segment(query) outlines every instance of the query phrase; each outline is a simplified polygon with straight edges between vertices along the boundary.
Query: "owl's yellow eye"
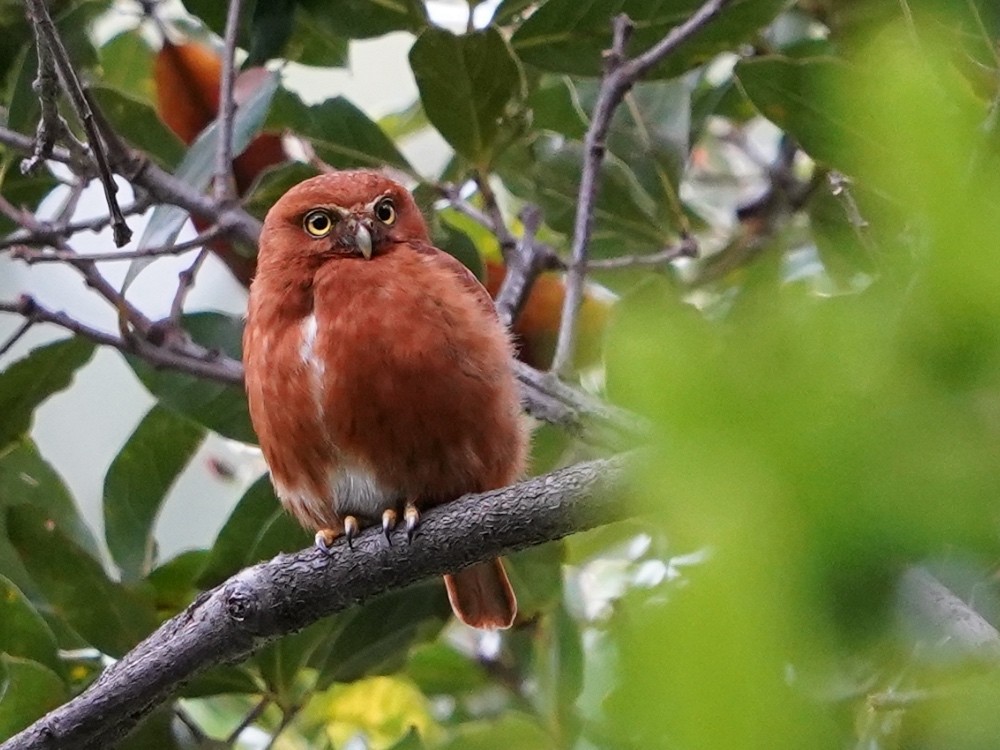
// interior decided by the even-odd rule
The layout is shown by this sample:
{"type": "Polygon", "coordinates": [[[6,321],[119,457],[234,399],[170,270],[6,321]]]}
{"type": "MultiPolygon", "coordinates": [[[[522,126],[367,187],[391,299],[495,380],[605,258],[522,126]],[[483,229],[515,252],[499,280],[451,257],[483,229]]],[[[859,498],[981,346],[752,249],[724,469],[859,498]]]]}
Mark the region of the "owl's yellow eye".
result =
{"type": "Polygon", "coordinates": [[[327,236],[333,228],[333,219],[331,215],[328,211],[321,209],[315,209],[306,214],[303,220],[303,226],[306,232],[311,236],[315,238],[321,238],[327,236]]]}
{"type": "Polygon", "coordinates": [[[384,198],[375,205],[374,214],[379,221],[386,225],[392,225],[396,218],[396,213],[393,202],[391,198],[384,198]]]}

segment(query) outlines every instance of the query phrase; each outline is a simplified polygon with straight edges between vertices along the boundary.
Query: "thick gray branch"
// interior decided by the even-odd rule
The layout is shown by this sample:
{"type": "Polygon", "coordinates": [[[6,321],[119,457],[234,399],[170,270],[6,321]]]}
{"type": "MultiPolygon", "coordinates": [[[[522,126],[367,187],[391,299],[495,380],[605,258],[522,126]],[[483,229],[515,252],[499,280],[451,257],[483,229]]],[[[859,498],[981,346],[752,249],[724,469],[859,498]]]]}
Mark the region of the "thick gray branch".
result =
{"type": "Polygon", "coordinates": [[[338,541],[329,556],[315,549],[280,556],[242,571],[201,598],[164,625],[108,669],[88,690],[1,745],[0,750],[109,748],[135,726],[149,711],[169,698],[181,683],[210,666],[241,659],[266,643],[380,593],[517,550],[623,518],[627,512],[618,495],[625,471],[625,456],[583,463],[501,490],[465,497],[426,513],[413,544],[405,544],[405,531],[398,529],[389,547],[374,528],[355,539],[353,551],[338,541]]]}

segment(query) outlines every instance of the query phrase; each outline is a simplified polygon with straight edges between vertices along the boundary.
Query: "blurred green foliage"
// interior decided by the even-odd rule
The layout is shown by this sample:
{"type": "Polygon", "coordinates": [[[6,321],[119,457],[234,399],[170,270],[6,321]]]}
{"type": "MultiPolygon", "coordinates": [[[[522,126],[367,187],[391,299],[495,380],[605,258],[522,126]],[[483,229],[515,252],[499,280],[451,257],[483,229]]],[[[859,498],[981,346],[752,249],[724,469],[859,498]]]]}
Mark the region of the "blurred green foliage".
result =
{"type": "MultiPolygon", "coordinates": [[[[580,375],[581,384],[652,421],[654,438],[623,502],[633,503],[635,519],[511,556],[508,563],[523,613],[512,631],[483,637],[453,624],[437,581],[390,593],[272,644],[242,664],[211,669],[183,688],[179,701],[153,715],[131,741],[135,747],[262,747],[274,736],[274,748],[620,749],[851,748],[870,750],[976,750],[1000,745],[997,636],[1000,475],[1000,12],[989,0],[747,0],[735,3],[631,92],[612,125],[596,210],[593,258],[652,254],[690,232],[700,240],[701,258],[592,273],[616,298],[599,365],[580,375]],[[936,619],[902,585],[919,565],[970,607],[936,619]],[[985,618],[986,648],[962,648],[961,628],[975,616],[985,618]],[[175,716],[179,710],[207,736],[196,738],[175,716]]],[[[561,252],[568,247],[589,118],[613,12],[624,10],[638,23],[629,52],[644,50],[700,3],[500,1],[489,27],[459,33],[435,27],[433,9],[418,1],[248,2],[240,41],[253,63],[282,59],[326,67],[343,64],[350,41],[405,30],[416,36],[410,57],[420,100],[377,123],[345,97],[306,106],[287,82],[259,99],[241,140],[264,128],[293,130],[334,166],[389,164],[414,178],[437,232],[478,275],[497,254],[495,238],[437,201],[443,182],[462,186],[482,210],[482,178],[489,175],[510,220],[526,201],[544,211],[539,237],[561,252]],[[442,174],[419,174],[404,154],[407,138],[433,127],[455,152],[442,174]]],[[[210,548],[159,559],[155,518],[206,431],[253,443],[241,390],[128,360],[157,403],[114,460],[105,484],[105,556],[77,512],[69,490],[28,437],[33,411],[88,362],[93,346],[73,339],[37,349],[0,372],[0,733],[7,737],[92,681],[104,655],[118,657],[203,591],[257,560],[309,544],[305,534],[280,510],[266,477],[249,487],[210,548]]],[[[76,62],[100,82],[94,97],[124,137],[166,165],[206,176],[203,139],[184,153],[149,107],[153,48],[134,30],[98,44],[90,20],[114,12],[110,1],[54,4],[76,62]]],[[[0,4],[6,126],[31,134],[38,109],[29,91],[35,64],[21,15],[0,4]]],[[[184,318],[184,327],[200,344],[238,357],[241,320],[203,311],[184,318]]],[[[56,185],[50,176],[23,178],[13,153],[4,152],[0,181],[5,198],[31,208],[56,185]]],[[[548,425],[537,430],[533,469],[543,472],[592,452],[548,425]]],[[[263,176],[247,203],[258,214],[312,168],[294,163],[263,176]]],[[[166,20],[206,38],[223,30],[223,3],[184,0],[188,14],[166,20]]],[[[176,235],[182,218],[163,210],[152,228],[176,235]]]]}

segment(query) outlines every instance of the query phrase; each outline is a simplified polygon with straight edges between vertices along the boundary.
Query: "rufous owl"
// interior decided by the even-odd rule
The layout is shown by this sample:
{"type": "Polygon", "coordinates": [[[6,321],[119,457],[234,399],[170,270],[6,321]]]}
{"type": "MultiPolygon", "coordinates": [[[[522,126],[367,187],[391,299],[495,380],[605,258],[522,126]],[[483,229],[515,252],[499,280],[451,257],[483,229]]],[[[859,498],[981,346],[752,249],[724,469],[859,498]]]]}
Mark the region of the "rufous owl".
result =
{"type": "MultiPolygon", "coordinates": [[[[250,413],[277,494],[285,508],[303,525],[316,532],[317,545],[326,550],[342,534],[350,542],[364,524],[381,524],[387,539],[399,520],[405,524],[410,543],[421,511],[464,495],[502,487],[519,480],[525,469],[528,435],[512,370],[512,345],[485,289],[458,260],[431,245],[425,220],[407,189],[377,172],[344,171],[313,177],[291,188],[267,213],[260,241],[257,273],[252,283],[243,345],[250,413]]],[[[500,559],[462,569],[444,578],[455,615],[471,626],[486,628],[508,628],[516,615],[516,600],[500,559]]]]}

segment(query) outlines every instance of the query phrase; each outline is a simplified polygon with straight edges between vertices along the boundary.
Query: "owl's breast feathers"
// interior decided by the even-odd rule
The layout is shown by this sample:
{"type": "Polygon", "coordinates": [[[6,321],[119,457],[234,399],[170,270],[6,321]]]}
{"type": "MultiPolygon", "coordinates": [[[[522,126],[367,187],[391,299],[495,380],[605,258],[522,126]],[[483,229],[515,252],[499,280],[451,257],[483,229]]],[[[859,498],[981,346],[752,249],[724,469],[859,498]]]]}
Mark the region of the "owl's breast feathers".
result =
{"type": "MultiPolygon", "coordinates": [[[[512,483],[523,471],[527,440],[512,370],[510,338],[497,319],[487,293],[456,259],[421,243],[402,243],[371,259],[340,259],[320,265],[308,289],[265,289],[253,296],[246,333],[247,383],[251,411],[277,491],[290,511],[308,527],[336,526],[337,517],[348,513],[375,518],[383,508],[403,499],[417,499],[425,506],[512,483]]],[[[256,279],[255,284],[282,284],[278,275],[256,279]]]]}

